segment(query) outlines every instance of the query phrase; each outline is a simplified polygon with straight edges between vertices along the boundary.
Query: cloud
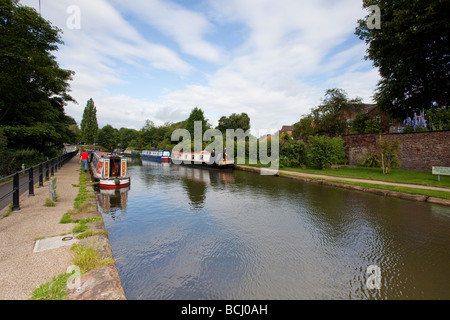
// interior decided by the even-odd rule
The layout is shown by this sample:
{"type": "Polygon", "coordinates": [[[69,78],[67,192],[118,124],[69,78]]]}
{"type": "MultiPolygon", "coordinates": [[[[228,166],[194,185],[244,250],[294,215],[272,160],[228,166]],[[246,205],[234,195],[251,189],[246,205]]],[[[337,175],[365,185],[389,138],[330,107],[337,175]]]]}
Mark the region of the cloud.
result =
{"type": "MultiPolygon", "coordinates": [[[[100,126],[110,124],[118,128],[124,126],[140,129],[148,118],[158,125],[168,121],[184,121],[195,106],[203,109],[211,124],[215,125],[221,116],[244,112],[250,115],[252,128],[275,129],[287,124],[292,124],[318,104],[328,88],[343,88],[351,98],[362,97],[369,103],[380,76],[369,61],[364,61],[365,45],[353,34],[358,19],[365,16],[359,0],[320,0],[312,1],[290,0],[277,1],[267,0],[207,0],[197,3],[179,1],[145,0],[122,1],[118,0],[71,0],[43,1],[43,16],[63,30],[64,44],[57,55],[62,67],[74,70],[76,75],[72,84],[72,94],[80,104],[66,106],[66,112],[80,122],[86,100],[93,98],[97,107],[100,126]],[[69,16],[66,9],[71,5],[79,6],[81,14],[81,29],[69,29],[66,23],[69,16]],[[144,88],[152,88],[151,93],[144,88]]],[[[37,0],[22,0],[21,3],[37,7],[37,0]]]]}
{"type": "Polygon", "coordinates": [[[156,28],[162,33],[169,37],[178,44],[182,52],[210,62],[218,62],[222,60],[222,51],[219,47],[208,42],[203,39],[205,35],[213,32],[215,27],[200,13],[185,8],[179,5],[169,1],[155,0],[134,0],[130,6],[130,2],[126,2],[119,0],[115,0],[115,4],[121,8],[124,12],[128,12],[145,23],[156,28]]]}

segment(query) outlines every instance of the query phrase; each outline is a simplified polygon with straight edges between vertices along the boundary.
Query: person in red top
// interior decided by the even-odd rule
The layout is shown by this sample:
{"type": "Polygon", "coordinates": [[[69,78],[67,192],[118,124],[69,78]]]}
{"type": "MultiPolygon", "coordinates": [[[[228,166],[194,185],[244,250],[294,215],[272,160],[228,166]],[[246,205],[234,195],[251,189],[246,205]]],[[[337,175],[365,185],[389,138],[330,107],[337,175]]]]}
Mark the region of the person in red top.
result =
{"type": "Polygon", "coordinates": [[[80,164],[82,161],[83,165],[83,171],[86,172],[87,170],[87,164],[89,156],[89,155],[84,149],[80,156],[80,162],[79,160],[80,164]]]}

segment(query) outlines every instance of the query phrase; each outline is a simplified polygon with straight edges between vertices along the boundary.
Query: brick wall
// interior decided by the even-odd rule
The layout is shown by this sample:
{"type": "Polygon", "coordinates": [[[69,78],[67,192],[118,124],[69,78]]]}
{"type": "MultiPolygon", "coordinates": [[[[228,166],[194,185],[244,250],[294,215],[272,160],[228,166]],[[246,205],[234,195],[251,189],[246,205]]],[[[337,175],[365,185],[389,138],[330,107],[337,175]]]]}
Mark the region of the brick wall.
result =
{"type": "MultiPolygon", "coordinates": [[[[401,168],[404,169],[424,171],[431,171],[432,166],[439,166],[450,167],[450,131],[437,131],[433,132],[426,132],[403,134],[382,134],[383,139],[390,141],[400,141],[400,154],[401,168]]],[[[348,135],[342,137],[346,144],[346,151],[350,164],[357,165],[361,164],[368,155],[376,150],[376,142],[380,135],[378,134],[362,134],[360,135],[348,135]]]]}

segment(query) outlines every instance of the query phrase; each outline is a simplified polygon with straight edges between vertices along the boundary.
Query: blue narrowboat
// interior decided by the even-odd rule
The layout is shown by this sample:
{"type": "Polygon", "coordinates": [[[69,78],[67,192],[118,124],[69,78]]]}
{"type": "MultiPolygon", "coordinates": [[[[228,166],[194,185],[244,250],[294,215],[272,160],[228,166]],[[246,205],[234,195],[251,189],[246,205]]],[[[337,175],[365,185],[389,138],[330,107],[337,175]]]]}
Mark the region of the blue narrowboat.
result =
{"type": "Polygon", "coordinates": [[[170,153],[170,151],[166,150],[143,150],[141,153],[141,158],[144,159],[156,161],[166,162],[170,162],[171,158],[170,153]]]}

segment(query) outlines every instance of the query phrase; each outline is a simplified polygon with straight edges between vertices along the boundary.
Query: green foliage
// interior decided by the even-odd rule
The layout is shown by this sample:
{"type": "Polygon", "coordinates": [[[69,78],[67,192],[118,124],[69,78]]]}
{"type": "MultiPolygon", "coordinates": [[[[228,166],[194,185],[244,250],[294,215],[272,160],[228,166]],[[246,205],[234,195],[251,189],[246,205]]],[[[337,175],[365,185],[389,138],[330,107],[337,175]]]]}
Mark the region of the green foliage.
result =
{"type": "Polygon", "coordinates": [[[186,124],[185,129],[188,130],[191,136],[191,140],[194,141],[194,134],[195,122],[200,121],[202,124],[202,134],[210,128],[210,126],[204,116],[204,114],[203,110],[197,107],[195,107],[191,112],[187,120],[186,119],[186,124]]]}
{"type": "Polygon", "coordinates": [[[326,136],[321,136],[317,135],[315,136],[311,136],[308,141],[309,145],[307,152],[307,164],[312,167],[316,168],[321,169],[329,168],[332,164],[341,164],[345,162],[346,158],[344,147],[344,141],[340,137],[330,138],[326,136]]]}
{"type": "Polygon", "coordinates": [[[119,141],[119,131],[111,126],[112,125],[107,125],[98,131],[98,133],[96,143],[96,144],[100,145],[109,151],[115,150],[119,141]]]}
{"type": "Polygon", "coordinates": [[[364,133],[378,133],[382,132],[384,128],[382,124],[376,120],[372,119],[365,121],[365,126],[364,133]]]}
{"type": "Polygon", "coordinates": [[[280,167],[298,167],[302,166],[305,162],[305,158],[307,146],[303,141],[297,140],[285,140],[280,142],[280,167]]]}
{"type": "Polygon", "coordinates": [[[355,34],[368,45],[366,59],[371,59],[379,71],[381,78],[375,96],[376,101],[381,108],[389,112],[396,118],[405,118],[409,114],[430,108],[438,108],[449,105],[449,84],[450,80],[449,61],[450,8],[449,1],[436,0],[422,1],[394,0],[389,1],[375,0],[363,0],[363,7],[367,8],[372,5],[377,5],[381,11],[381,29],[369,28],[367,19],[358,21],[359,25],[356,29],[355,34]]]}
{"type": "Polygon", "coordinates": [[[352,132],[357,134],[361,134],[365,133],[366,127],[366,121],[370,120],[369,119],[366,113],[358,113],[353,120],[351,125],[352,129],[352,132]]]}
{"type": "Polygon", "coordinates": [[[381,159],[381,163],[383,171],[383,174],[389,174],[391,167],[396,167],[400,166],[400,161],[398,158],[399,149],[400,143],[397,141],[391,142],[387,141],[380,137],[377,141],[377,145],[379,149],[379,159],[381,159]]]}
{"type": "Polygon", "coordinates": [[[73,273],[65,273],[53,277],[52,280],[42,285],[38,288],[32,293],[31,300],[64,300],[68,297],[66,286],[68,281],[70,277],[73,273]]]}
{"type": "Polygon", "coordinates": [[[28,150],[7,150],[2,150],[2,156],[0,159],[0,176],[6,176],[18,171],[22,170],[22,164],[24,164],[26,169],[33,166],[46,161],[46,157],[43,156],[39,151],[27,149],[28,150]]]}
{"type": "Polygon", "coordinates": [[[93,99],[92,98],[87,101],[86,106],[84,110],[82,119],[81,124],[81,133],[83,142],[89,144],[93,144],[97,135],[98,131],[97,112],[93,99]]]}
{"type": "Polygon", "coordinates": [[[250,120],[249,116],[245,113],[238,114],[234,113],[228,117],[222,116],[219,120],[218,125],[216,128],[221,131],[223,135],[225,135],[227,129],[235,129],[233,130],[241,129],[245,131],[249,130],[250,128],[250,120]]]}
{"type": "Polygon", "coordinates": [[[6,0],[1,0],[0,13],[0,83],[0,125],[2,131],[8,138],[8,149],[35,149],[47,155],[59,147],[64,142],[71,139],[71,133],[68,128],[64,107],[68,101],[74,101],[68,93],[70,91],[69,82],[72,78],[73,71],[61,69],[52,53],[58,49],[58,45],[62,43],[59,29],[52,26],[50,22],[45,20],[32,8],[20,5],[18,1],[6,0]]]}
{"type": "Polygon", "coordinates": [[[425,118],[427,121],[427,125],[430,130],[450,130],[450,108],[448,107],[442,107],[444,108],[434,109],[429,109],[425,111],[425,118]]]}
{"type": "Polygon", "coordinates": [[[375,153],[370,153],[363,162],[362,165],[365,167],[377,167],[377,169],[380,165],[380,161],[378,155],[375,153]]]}
{"type": "Polygon", "coordinates": [[[363,105],[360,98],[349,99],[346,92],[341,89],[328,89],[321,105],[311,110],[311,113],[301,118],[299,122],[294,125],[294,130],[293,134],[294,138],[300,137],[305,138],[315,135],[326,135],[332,137],[338,136],[346,133],[348,129],[347,116],[360,111],[363,105]]]}

